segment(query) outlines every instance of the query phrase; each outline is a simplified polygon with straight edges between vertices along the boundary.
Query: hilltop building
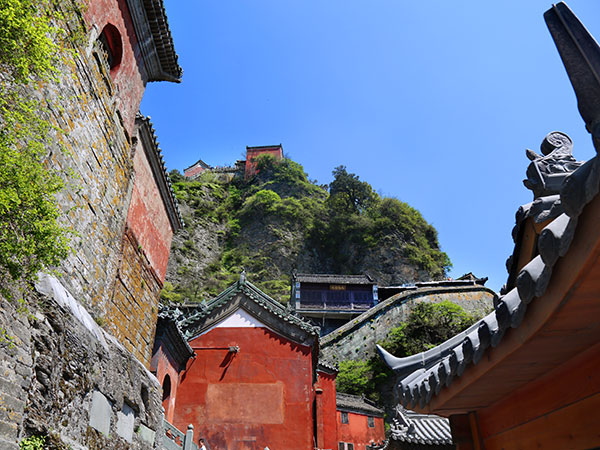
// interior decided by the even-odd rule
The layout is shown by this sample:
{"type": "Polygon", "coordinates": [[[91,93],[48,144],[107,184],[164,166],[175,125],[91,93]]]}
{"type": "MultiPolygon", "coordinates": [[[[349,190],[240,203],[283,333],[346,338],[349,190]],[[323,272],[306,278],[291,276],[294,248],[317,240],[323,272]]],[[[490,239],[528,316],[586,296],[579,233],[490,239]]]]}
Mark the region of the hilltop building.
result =
{"type": "Polygon", "coordinates": [[[230,179],[236,176],[241,176],[248,179],[256,174],[256,158],[263,155],[271,155],[275,160],[279,161],[283,159],[283,149],[281,144],[278,145],[246,147],[246,159],[237,161],[233,166],[215,167],[211,167],[203,161],[201,159],[184,170],[184,177],[192,180],[198,177],[203,173],[207,171],[214,173],[225,175],[230,179]]]}
{"type": "MultiPolygon", "coordinates": [[[[533,202],[520,207],[514,232],[515,248],[507,263],[510,276],[494,311],[465,331],[432,349],[406,358],[395,358],[380,348],[381,356],[398,375],[398,392],[403,405],[425,413],[434,413],[449,417],[453,436],[459,450],[519,448],[524,449],[590,449],[600,447],[597,414],[600,403],[600,302],[600,259],[600,165],[598,155],[585,163],[576,161],[572,154],[572,141],[564,133],[552,132],[543,140],[540,154],[527,149],[527,156],[531,161],[524,184],[535,193],[533,202]]],[[[544,16],[574,88],[580,112],[592,137],[596,152],[600,151],[600,47],[566,5],[558,2],[544,16]]]]}
{"type": "Polygon", "coordinates": [[[194,179],[206,171],[213,168],[200,159],[193,164],[185,169],[184,170],[184,177],[190,179],[194,179]]]}
{"type": "Polygon", "coordinates": [[[245,178],[249,178],[256,174],[256,158],[263,155],[268,155],[272,156],[275,160],[279,161],[283,159],[283,149],[281,144],[277,145],[271,146],[264,146],[246,147],[245,174],[245,178]]]}
{"type": "Polygon", "coordinates": [[[293,273],[290,304],[297,314],[313,321],[321,326],[321,335],[325,335],[361,314],[378,303],[378,287],[376,281],[367,275],[350,275],[316,274],[293,273]]]}

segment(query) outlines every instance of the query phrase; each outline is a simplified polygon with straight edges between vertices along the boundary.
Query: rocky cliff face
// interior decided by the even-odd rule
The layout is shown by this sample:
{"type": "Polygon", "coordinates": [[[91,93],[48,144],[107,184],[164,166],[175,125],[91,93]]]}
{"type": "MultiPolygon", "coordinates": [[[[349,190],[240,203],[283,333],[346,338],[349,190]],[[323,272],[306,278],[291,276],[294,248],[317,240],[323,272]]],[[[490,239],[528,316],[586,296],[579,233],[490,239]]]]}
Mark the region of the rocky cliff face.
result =
{"type": "Polygon", "coordinates": [[[229,179],[207,172],[194,181],[186,181],[176,170],[170,173],[186,226],[174,238],[167,273],[167,282],[162,294],[163,301],[200,301],[214,296],[237,278],[242,270],[246,270],[249,279],[270,295],[283,302],[288,302],[291,271],[322,273],[368,273],[382,284],[397,284],[443,278],[450,263],[448,257],[440,250],[435,229],[425,221],[417,210],[396,199],[379,197],[368,184],[341,167],[334,171],[335,179],[330,188],[311,183],[300,165],[288,159],[279,162],[266,158],[258,162],[259,174],[247,181],[240,178],[229,179]]]}

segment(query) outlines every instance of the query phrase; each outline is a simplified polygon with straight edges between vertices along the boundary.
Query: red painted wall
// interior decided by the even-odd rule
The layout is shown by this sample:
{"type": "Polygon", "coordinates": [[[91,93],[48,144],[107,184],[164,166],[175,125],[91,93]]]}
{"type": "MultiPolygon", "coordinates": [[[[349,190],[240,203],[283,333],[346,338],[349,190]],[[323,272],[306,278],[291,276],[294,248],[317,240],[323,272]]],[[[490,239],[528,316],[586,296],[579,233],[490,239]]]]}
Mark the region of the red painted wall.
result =
{"type": "Polygon", "coordinates": [[[324,372],[318,371],[318,382],[315,384],[317,412],[317,444],[319,449],[337,449],[337,433],[336,410],[336,383],[335,385],[336,374],[331,374],[324,372]]]}
{"type": "Polygon", "coordinates": [[[265,328],[216,328],[189,342],[197,356],[188,366],[187,371],[181,376],[176,400],[173,424],[184,431],[191,422],[197,435],[205,438],[212,449],[227,450],[264,449],[267,445],[272,449],[285,449],[306,450],[313,449],[313,426],[312,403],[313,397],[311,348],[296,344],[265,328]],[[227,349],[214,347],[226,347],[236,344],[240,349],[238,353],[230,353],[227,349]]]}
{"type": "Polygon", "coordinates": [[[245,176],[248,177],[254,175],[256,172],[256,164],[254,163],[254,159],[259,156],[264,154],[268,154],[274,156],[276,160],[281,160],[283,157],[282,146],[273,146],[275,147],[256,148],[258,149],[247,148],[246,160],[245,167],[245,176]]]}
{"type": "Polygon", "coordinates": [[[198,164],[198,165],[192,167],[185,170],[184,171],[184,176],[187,177],[192,177],[197,175],[205,171],[206,170],[202,165],[198,164]]]}
{"type": "Polygon", "coordinates": [[[152,357],[151,370],[155,371],[156,376],[162,386],[164,387],[164,381],[166,376],[169,375],[171,386],[171,392],[169,398],[162,404],[165,409],[165,419],[172,423],[173,419],[175,403],[179,382],[179,371],[180,369],[173,359],[169,354],[168,350],[166,350],[165,345],[161,343],[159,348],[152,357]]]}
{"type": "Polygon", "coordinates": [[[152,268],[162,282],[165,277],[173,231],[161,196],[152,174],[151,169],[139,139],[134,157],[134,163],[135,181],[127,218],[127,225],[134,235],[148,259],[152,268]]]}
{"type": "Polygon", "coordinates": [[[341,424],[341,411],[337,411],[337,416],[338,442],[354,443],[354,450],[365,450],[367,445],[372,441],[379,442],[385,439],[384,419],[380,417],[374,417],[375,428],[368,428],[368,422],[367,415],[360,414],[353,412],[348,412],[348,424],[341,424]]]}
{"type": "Polygon", "coordinates": [[[94,33],[95,37],[99,36],[106,24],[110,23],[116,27],[120,34],[123,50],[121,63],[111,71],[111,77],[117,89],[115,93],[118,98],[118,108],[121,112],[126,128],[131,135],[133,131],[135,119],[144,91],[147,80],[147,76],[144,72],[143,64],[132,20],[125,0],[89,0],[87,6],[85,17],[90,27],[95,25],[97,29],[94,33]]]}

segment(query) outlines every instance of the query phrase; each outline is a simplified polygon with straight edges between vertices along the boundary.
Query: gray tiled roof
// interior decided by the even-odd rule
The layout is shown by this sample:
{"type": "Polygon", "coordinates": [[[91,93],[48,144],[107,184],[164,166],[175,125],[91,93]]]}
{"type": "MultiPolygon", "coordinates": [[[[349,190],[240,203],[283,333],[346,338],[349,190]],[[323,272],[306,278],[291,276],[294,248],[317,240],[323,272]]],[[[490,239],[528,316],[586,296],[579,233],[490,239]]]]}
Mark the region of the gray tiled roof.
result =
{"type": "Polygon", "coordinates": [[[157,324],[157,329],[156,333],[158,338],[162,336],[164,339],[164,344],[169,348],[171,355],[181,367],[184,367],[187,360],[194,355],[194,352],[183,335],[175,320],[166,313],[166,311],[161,311],[158,313],[157,324]]]}
{"type": "Polygon", "coordinates": [[[259,319],[263,321],[268,325],[297,341],[303,340],[317,343],[319,334],[319,327],[314,326],[294,315],[281,304],[262,292],[242,275],[239,280],[226,289],[212,300],[192,306],[188,305],[181,309],[176,306],[166,308],[165,313],[174,319],[186,338],[190,340],[215,323],[228,316],[239,306],[247,308],[252,308],[255,314],[260,315],[259,319]],[[243,297],[244,303],[239,299],[243,297]]]}
{"type": "Polygon", "coordinates": [[[127,0],[127,5],[131,15],[139,45],[139,49],[145,66],[148,73],[149,81],[163,81],[180,82],[183,72],[178,63],[178,56],[175,51],[173,41],[164,6],[163,0],[127,0]]]}
{"type": "Polygon", "coordinates": [[[397,415],[391,426],[390,435],[391,439],[398,441],[416,444],[441,445],[449,445],[453,443],[449,421],[447,418],[434,415],[421,414],[399,407],[397,410],[397,415]]]}
{"type": "Polygon", "coordinates": [[[336,401],[337,409],[346,411],[357,412],[380,417],[383,417],[384,412],[381,408],[376,407],[374,403],[363,397],[345,393],[337,392],[336,395],[336,401]]]}
{"type": "Polygon", "coordinates": [[[336,375],[339,371],[339,367],[337,363],[330,362],[326,360],[322,359],[319,359],[318,366],[318,370],[322,370],[327,372],[336,373],[336,375]]]}
{"type": "Polygon", "coordinates": [[[326,274],[313,274],[297,273],[294,277],[295,282],[296,281],[307,283],[322,283],[345,284],[376,284],[376,281],[367,275],[363,274],[359,275],[348,275],[326,274]]]}
{"type": "Polygon", "coordinates": [[[407,407],[424,406],[445,387],[450,386],[454,378],[462,375],[465,370],[479,362],[487,348],[498,346],[507,330],[518,327],[526,314],[528,304],[545,292],[551,277],[553,267],[559,258],[566,254],[573,238],[578,218],[585,206],[598,194],[600,178],[600,165],[597,155],[574,171],[565,181],[560,194],[560,202],[565,212],[561,214],[541,231],[538,241],[538,255],[520,270],[516,279],[516,286],[507,293],[499,297],[495,310],[469,328],[436,347],[421,353],[403,358],[397,358],[378,346],[378,351],[386,363],[395,370],[399,378],[398,391],[403,405],[407,407]]]}
{"type": "Polygon", "coordinates": [[[201,159],[200,159],[188,167],[183,170],[185,171],[196,166],[197,165],[199,165],[206,169],[210,169],[212,167],[206,163],[201,159]]]}

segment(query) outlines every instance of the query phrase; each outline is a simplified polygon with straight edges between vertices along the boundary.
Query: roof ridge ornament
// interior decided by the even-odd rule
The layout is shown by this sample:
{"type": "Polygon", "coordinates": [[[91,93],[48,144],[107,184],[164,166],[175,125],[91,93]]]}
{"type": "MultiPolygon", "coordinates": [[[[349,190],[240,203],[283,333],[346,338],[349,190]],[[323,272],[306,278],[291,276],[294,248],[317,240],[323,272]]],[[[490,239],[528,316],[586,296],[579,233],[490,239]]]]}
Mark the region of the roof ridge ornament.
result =
{"type": "Polygon", "coordinates": [[[555,131],[548,134],[541,143],[540,148],[542,155],[538,154],[530,149],[526,149],[526,157],[532,161],[526,171],[527,179],[523,180],[524,185],[534,193],[534,199],[559,194],[564,180],[567,176],[581,166],[584,163],[576,160],[572,155],[573,143],[569,136],[563,132],[555,131]]]}
{"type": "Polygon", "coordinates": [[[600,152],[600,47],[585,27],[563,1],[554,5],[544,14],[544,18],[560,55],[576,95],[579,111],[586,124],[586,128],[592,135],[592,139],[597,152],[600,152]]]}
{"type": "Polygon", "coordinates": [[[240,274],[239,285],[241,286],[245,286],[246,284],[246,273],[245,268],[243,268],[241,273],[240,274]]]}

